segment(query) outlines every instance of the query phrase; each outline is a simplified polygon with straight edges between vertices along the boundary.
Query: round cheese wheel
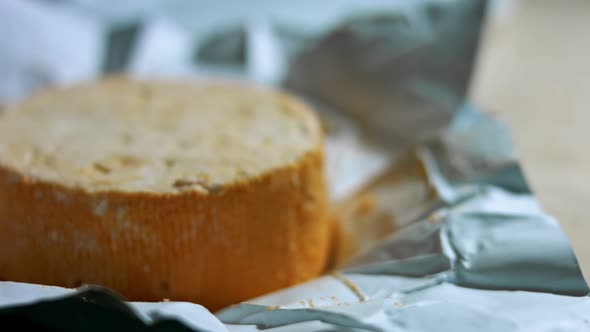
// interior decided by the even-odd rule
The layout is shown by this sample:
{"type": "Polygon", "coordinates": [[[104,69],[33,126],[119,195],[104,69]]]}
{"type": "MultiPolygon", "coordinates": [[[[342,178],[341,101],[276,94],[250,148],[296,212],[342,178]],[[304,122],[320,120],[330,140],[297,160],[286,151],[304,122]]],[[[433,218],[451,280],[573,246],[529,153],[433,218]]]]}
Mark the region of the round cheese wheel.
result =
{"type": "Polygon", "coordinates": [[[112,288],[130,300],[155,301],[166,299],[191,301],[215,309],[312,278],[322,272],[329,257],[331,230],[324,173],[322,132],[317,118],[304,104],[284,94],[245,84],[156,81],[140,81],[127,78],[113,78],[74,87],[46,91],[16,105],[6,107],[0,114],[0,279],[72,287],[84,284],[99,284],[112,288]]]}

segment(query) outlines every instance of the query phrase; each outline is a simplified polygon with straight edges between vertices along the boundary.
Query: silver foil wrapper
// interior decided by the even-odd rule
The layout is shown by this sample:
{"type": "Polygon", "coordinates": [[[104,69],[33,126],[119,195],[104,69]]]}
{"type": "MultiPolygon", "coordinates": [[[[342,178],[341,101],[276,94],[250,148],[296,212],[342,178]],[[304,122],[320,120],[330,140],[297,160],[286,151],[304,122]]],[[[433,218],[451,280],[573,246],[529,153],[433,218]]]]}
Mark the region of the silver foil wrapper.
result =
{"type": "Polygon", "coordinates": [[[15,315],[46,329],[72,327],[79,329],[134,327],[157,331],[390,331],[590,331],[588,290],[568,241],[557,223],[538,205],[518,165],[507,126],[465,100],[488,1],[454,0],[394,1],[365,0],[276,2],[263,0],[243,2],[227,1],[129,1],[119,8],[109,1],[29,1],[0,3],[0,30],[21,33],[19,40],[0,37],[0,64],[7,74],[0,78],[0,99],[10,102],[46,85],[65,85],[118,71],[139,76],[225,76],[278,86],[301,96],[316,107],[327,126],[326,145],[330,188],[335,205],[341,206],[344,238],[335,271],[315,280],[254,299],[213,314],[197,304],[173,302],[147,303],[123,302],[106,290],[91,287],[76,290],[0,281],[0,325],[15,315]],[[41,52],[38,45],[47,45],[48,52],[41,52]]]}

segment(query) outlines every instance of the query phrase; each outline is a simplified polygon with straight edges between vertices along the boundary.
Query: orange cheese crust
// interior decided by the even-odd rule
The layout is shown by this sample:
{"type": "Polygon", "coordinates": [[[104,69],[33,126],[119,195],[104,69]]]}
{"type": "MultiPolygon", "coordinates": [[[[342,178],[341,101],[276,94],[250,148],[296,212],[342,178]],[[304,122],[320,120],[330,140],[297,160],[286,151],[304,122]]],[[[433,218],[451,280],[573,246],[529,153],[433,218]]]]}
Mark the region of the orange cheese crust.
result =
{"type": "Polygon", "coordinates": [[[238,183],[229,185],[209,194],[192,191],[174,193],[128,192],[115,191],[95,192],[32,178],[0,164],[0,279],[72,287],[84,284],[99,284],[112,288],[130,300],[141,301],[181,300],[199,303],[213,310],[268,292],[313,278],[323,271],[328,259],[332,226],[328,214],[328,201],[323,171],[323,150],[320,146],[314,151],[308,152],[296,163],[238,183]]]}

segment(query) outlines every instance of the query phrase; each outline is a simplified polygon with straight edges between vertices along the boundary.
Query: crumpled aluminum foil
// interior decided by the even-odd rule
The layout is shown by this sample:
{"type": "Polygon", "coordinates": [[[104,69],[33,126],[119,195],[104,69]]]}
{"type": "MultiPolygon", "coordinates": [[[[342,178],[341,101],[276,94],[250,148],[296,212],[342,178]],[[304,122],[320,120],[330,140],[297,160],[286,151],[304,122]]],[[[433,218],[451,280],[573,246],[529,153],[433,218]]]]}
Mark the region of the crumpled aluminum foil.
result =
{"type": "Polygon", "coordinates": [[[552,217],[546,214],[535,200],[518,165],[507,126],[465,101],[476,50],[486,1],[454,0],[393,1],[365,0],[283,3],[259,0],[249,2],[220,1],[229,7],[205,1],[128,2],[124,11],[114,11],[109,2],[73,1],[58,8],[42,2],[7,2],[0,4],[0,29],[16,29],[24,17],[46,28],[41,39],[53,46],[59,33],[76,28],[93,51],[77,53],[70,43],[54,46],[73,61],[56,61],[52,55],[38,54],[25,60],[20,55],[31,51],[24,46],[10,49],[5,39],[0,39],[1,66],[12,68],[10,78],[0,78],[0,98],[11,101],[47,84],[68,84],[118,70],[141,76],[224,75],[283,87],[305,98],[318,109],[327,126],[328,176],[333,199],[343,210],[344,239],[335,272],[312,281],[254,299],[213,314],[197,304],[173,302],[145,303],[124,302],[106,290],[91,287],[77,290],[0,281],[0,326],[17,316],[46,328],[115,329],[125,326],[156,331],[257,331],[266,329],[280,331],[590,331],[590,293],[565,235],[552,217]],[[61,24],[50,23],[59,15],[61,24]]]}

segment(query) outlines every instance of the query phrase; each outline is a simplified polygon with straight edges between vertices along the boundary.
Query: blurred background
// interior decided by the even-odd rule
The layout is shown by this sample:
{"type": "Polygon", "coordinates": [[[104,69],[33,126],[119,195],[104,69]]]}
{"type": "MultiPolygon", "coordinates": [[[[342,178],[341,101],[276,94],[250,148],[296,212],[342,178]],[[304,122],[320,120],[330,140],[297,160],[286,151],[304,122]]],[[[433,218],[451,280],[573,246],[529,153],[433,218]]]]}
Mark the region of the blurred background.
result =
{"type": "Polygon", "coordinates": [[[590,195],[590,134],[587,129],[590,118],[588,110],[590,103],[590,39],[587,34],[590,29],[590,2],[582,0],[562,1],[540,0],[509,1],[504,15],[496,20],[490,20],[483,37],[477,71],[470,96],[477,103],[495,112],[509,123],[519,159],[537,197],[548,212],[556,216],[570,239],[587,278],[590,271],[590,242],[586,240],[590,233],[589,212],[585,205],[590,195]]]}
{"type": "Polygon", "coordinates": [[[130,1],[96,0],[3,0],[0,7],[0,103],[14,102],[45,86],[66,85],[121,71],[138,76],[219,77],[251,80],[262,84],[277,85],[303,95],[318,105],[337,109],[353,117],[389,142],[401,145],[413,144],[429,139],[445,128],[464,105],[466,98],[510,123],[520,159],[535,193],[549,212],[555,214],[572,241],[578,256],[590,262],[590,243],[584,240],[590,232],[585,203],[590,194],[588,136],[586,128],[590,115],[587,111],[590,92],[590,38],[590,2],[583,0],[561,2],[549,0],[401,0],[281,1],[260,0],[242,1],[221,0],[213,1],[150,0],[130,1]]]}

